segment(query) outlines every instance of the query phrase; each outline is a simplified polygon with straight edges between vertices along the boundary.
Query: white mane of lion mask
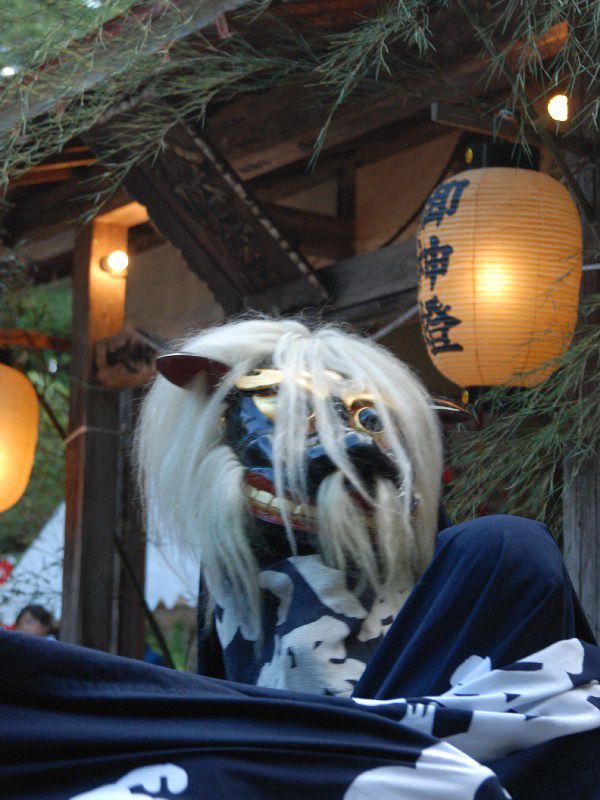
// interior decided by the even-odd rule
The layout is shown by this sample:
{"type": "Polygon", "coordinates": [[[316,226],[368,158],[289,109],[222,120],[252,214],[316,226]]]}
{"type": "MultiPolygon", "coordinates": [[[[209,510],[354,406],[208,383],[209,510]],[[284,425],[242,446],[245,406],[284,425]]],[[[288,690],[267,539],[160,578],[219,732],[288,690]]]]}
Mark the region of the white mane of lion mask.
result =
{"type": "Polygon", "coordinates": [[[227,594],[255,620],[261,613],[255,534],[256,518],[281,523],[281,537],[294,555],[297,530],[311,531],[316,548],[329,566],[348,572],[377,591],[416,581],[433,556],[441,485],[442,451],[438,420],[426,390],[407,367],[379,345],[330,325],[310,329],[297,320],[254,319],[234,322],[191,336],[179,344],[179,356],[166,356],[143,404],[135,441],[135,457],[145,506],[168,535],[200,561],[204,584],[212,598],[227,594]],[[260,430],[244,431],[230,417],[242,402],[258,411],[260,430]],[[326,468],[308,476],[308,451],[326,468]],[[256,464],[248,454],[259,439],[263,448],[256,464]],[[372,452],[388,469],[369,466],[372,452]],[[349,442],[360,443],[362,456],[357,458],[349,442]],[[271,467],[264,460],[265,445],[270,453],[271,467]]]}

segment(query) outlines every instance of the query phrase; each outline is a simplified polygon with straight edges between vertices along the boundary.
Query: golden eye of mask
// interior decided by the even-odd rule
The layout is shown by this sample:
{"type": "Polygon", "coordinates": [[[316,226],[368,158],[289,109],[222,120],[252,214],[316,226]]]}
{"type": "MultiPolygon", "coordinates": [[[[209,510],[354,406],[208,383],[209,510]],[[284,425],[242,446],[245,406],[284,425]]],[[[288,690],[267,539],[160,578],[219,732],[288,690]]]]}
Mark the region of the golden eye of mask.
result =
{"type": "MultiPolygon", "coordinates": [[[[284,376],[280,370],[272,369],[257,369],[235,380],[235,387],[246,392],[251,392],[253,401],[258,410],[267,418],[272,421],[276,419],[278,396],[278,389],[282,382],[284,376]]],[[[337,404],[343,404],[344,409],[344,421],[351,424],[354,429],[368,433],[375,437],[383,432],[383,425],[379,416],[373,406],[373,399],[367,395],[356,396],[350,393],[345,399],[336,398],[337,404]]],[[[308,372],[303,372],[298,375],[297,384],[308,391],[313,391],[312,383],[308,372]]],[[[330,370],[326,370],[328,377],[335,382],[344,381],[343,376],[330,370]]],[[[310,419],[314,419],[314,414],[310,414],[310,419]]]]}
{"type": "MultiPolygon", "coordinates": [[[[350,407],[337,397],[336,411],[343,419],[344,423],[348,424],[356,430],[365,432],[374,437],[378,437],[383,431],[383,424],[378,414],[368,399],[360,400],[354,400],[350,407]]],[[[278,397],[277,390],[274,388],[261,391],[252,394],[252,400],[259,411],[267,418],[272,421],[276,420],[278,397]]],[[[309,421],[314,420],[314,413],[309,416],[309,421]]]]}
{"type": "Polygon", "coordinates": [[[383,430],[383,424],[379,416],[379,415],[373,407],[366,405],[354,411],[353,421],[355,429],[363,431],[373,435],[380,434],[383,430]]]}

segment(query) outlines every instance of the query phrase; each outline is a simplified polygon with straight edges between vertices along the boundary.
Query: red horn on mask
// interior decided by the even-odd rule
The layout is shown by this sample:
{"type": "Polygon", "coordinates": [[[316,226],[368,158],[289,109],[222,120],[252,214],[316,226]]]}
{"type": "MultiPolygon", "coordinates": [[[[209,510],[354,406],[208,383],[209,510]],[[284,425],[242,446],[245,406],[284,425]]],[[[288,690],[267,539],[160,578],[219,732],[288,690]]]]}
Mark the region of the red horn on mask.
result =
{"type": "Polygon", "coordinates": [[[231,370],[228,366],[216,360],[192,354],[182,353],[173,353],[160,356],[155,360],[158,372],[169,381],[178,387],[187,388],[192,380],[201,373],[206,377],[207,387],[210,392],[214,391],[225,374],[231,370]]]}

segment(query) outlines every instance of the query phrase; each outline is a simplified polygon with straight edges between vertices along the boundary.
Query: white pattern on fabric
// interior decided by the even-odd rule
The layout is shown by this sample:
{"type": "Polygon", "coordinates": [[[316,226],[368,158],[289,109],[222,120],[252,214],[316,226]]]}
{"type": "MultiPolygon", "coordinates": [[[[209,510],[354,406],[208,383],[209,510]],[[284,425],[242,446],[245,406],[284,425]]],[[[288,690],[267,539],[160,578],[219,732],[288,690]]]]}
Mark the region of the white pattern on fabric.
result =
{"type": "Polygon", "coordinates": [[[321,556],[315,554],[311,555],[290,557],[288,560],[295,568],[319,599],[321,603],[335,613],[350,617],[362,619],[367,617],[367,611],[355,595],[347,588],[345,575],[340,571],[327,566],[323,562],[321,556]]]}
{"type": "Polygon", "coordinates": [[[314,622],[297,628],[282,637],[276,637],[275,649],[272,660],[263,666],[258,676],[257,685],[272,688],[288,689],[293,691],[314,693],[314,687],[318,686],[322,692],[332,696],[349,696],[364,670],[366,664],[356,659],[348,658],[344,642],[350,632],[349,626],[333,617],[324,616],[314,622]]]}
{"type": "Polygon", "coordinates": [[[446,743],[441,742],[423,750],[414,767],[392,766],[379,767],[362,773],[353,782],[344,795],[344,800],[402,800],[406,797],[415,800],[473,800],[477,791],[484,782],[495,777],[493,772],[446,743]]]}
{"type": "Polygon", "coordinates": [[[363,642],[382,637],[387,633],[395,617],[407,598],[410,592],[409,590],[402,592],[394,592],[392,597],[379,597],[374,601],[368,614],[364,620],[357,638],[363,642]]]}
{"type": "Polygon", "coordinates": [[[188,776],[185,770],[175,764],[160,764],[141,767],[131,771],[113,783],[104,785],[73,797],[69,800],[129,800],[133,797],[137,800],[164,800],[155,793],[160,792],[164,780],[164,785],[171,795],[181,794],[188,788],[188,776]],[[152,794],[144,794],[130,791],[139,787],[152,794]]]}
{"type": "Polygon", "coordinates": [[[289,576],[284,573],[270,570],[264,570],[259,575],[259,584],[262,589],[270,591],[279,601],[277,613],[277,626],[286,623],[293,596],[293,583],[289,576]]]}
{"type": "Polygon", "coordinates": [[[505,668],[490,670],[490,659],[472,655],[453,673],[451,689],[441,695],[422,698],[416,702],[402,698],[381,701],[368,699],[353,698],[356,703],[373,708],[386,706],[391,713],[396,706],[398,721],[411,729],[431,735],[437,722],[444,714],[454,711],[472,712],[466,730],[442,738],[473,758],[483,761],[496,758],[546,742],[558,737],[600,728],[600,684],[595,680],[576,687],[572,678],[582,673],[584,662],[584,647],[578,639],[559,641],[505,668]]]}
{"type": "Polygon", "coordinates": [[[345,575],[339,570],[326,566],[319,554],[289,557],[260,572],[259,581],[262,592],[273,599],[276,617],[269,628],[264,620],[262,626],[265,636],[261,657],[254,654],[259,663],[258,672],[249,678],[235,670],[247,657],[240,641],[258,642],[258,626],[247,619],[247,610],[234,607],[230,596],[217,597],[216,630],[225,656],[230,679],[254,683],[259,686],[349,698],[376,647],[383,638],[410,591],[394,592],[388,597],[376,597],[368,593],[360,598],[348,588],[345,575]]]}

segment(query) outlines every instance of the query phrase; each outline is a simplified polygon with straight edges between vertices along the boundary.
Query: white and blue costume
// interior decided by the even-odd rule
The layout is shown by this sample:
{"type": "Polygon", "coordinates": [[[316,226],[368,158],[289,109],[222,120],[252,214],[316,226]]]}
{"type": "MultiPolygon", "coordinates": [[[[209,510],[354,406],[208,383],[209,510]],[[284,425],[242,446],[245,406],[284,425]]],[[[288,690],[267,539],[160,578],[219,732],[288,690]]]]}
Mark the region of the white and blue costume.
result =
{"type": "Polygon", "coordinates": [[[8,632],[1,635],[0,684],[0,796],[18,800],[124,800],[131,797],[170,800],[290,800],[501,800],[595,800],[600,797],[600,655],[568,579],[558,548],[543,526],[525,519],[497,516],[442,530],[433,561],[396,615],[384,604],[357,597],[314,556],[297,556],[268,566],[261,580],[267,596],[264,640],[253,665],[244,659],[257,649],[226,607],[216,614],[227,678],[243,678],[246,683],[183,674],[108,655],[8,632]],[[307,674],[321,676],[312,693],[304,693],[307,674]],[[262,688],[265,679],[285,689],[262,688]]]}

